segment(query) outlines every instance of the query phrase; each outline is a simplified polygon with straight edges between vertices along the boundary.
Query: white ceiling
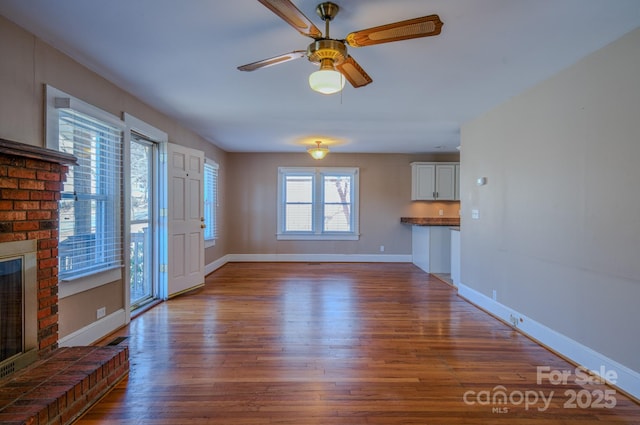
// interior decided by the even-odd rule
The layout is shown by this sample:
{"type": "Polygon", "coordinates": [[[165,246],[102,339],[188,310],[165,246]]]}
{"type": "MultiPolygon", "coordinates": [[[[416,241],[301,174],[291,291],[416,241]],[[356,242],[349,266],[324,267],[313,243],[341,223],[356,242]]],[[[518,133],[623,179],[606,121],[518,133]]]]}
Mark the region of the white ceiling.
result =
{"type": "MultiPolygon", "coordinates": [[[[0,0],[0,13],[136,96],[229,152],[301,152],[316,139],[329,143],[333,152],[423,153],[428,152],[452,152],[459,143],[460,125],[640,26],[640,0],[333,0],[342,8],[331,26],[331,37],[343,38],[351,31],[436,13],[444,23],[441,35],[348,50],[372,78],[374,83],[356,90],[348,84],[342,94],[327,96],[311,92],[306,78],[316,69],[305,58],[252,72],[239,72],[236,66],[305,48],[312,40],[301,35],[256,0],[0,0]]],[[[325,26],[314,12],[319,0],[292,0],[322,31],[325,26]]]]}

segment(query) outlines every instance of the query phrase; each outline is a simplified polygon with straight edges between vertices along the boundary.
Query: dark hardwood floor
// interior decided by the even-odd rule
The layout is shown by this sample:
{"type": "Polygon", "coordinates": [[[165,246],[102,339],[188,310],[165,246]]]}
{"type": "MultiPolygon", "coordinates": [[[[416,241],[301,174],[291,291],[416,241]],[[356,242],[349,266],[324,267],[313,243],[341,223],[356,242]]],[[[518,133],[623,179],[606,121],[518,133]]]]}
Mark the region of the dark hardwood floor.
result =
{"type": "Polygon", "coordinates": [[[208,276],[204,288],[161,304],[134,319],[129,326],[109,337],[128,336],[131,359],[131,374],[80,420],[77,424],[321,424],[325,425],[387,424],[640,424],[640,406],[610,387],[597,383],[577,385],[575,367],[457,296],[455,289],[409,264],[230,263],[208,276]],[[545,377],[537,383],[538,366],[554,371],[571,371],[567,384],[553,384],[545,377]]]}

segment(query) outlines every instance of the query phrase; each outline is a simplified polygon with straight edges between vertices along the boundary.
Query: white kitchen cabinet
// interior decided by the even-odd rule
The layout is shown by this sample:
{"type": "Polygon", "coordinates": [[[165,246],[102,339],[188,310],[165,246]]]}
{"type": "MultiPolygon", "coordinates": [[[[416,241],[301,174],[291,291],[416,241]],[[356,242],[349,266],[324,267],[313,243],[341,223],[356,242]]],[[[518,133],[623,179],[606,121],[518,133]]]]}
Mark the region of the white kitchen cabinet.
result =
{"type": "Polygon", "coordinates": [[[440,163],[412,162],[412,200],[456,200],[456,167],[457,163],[440,163]]]}
{"type": "Polygon", "coordinates": [[[435,168],[435,164],[425,163],[412,163],[412,200],[431,200],[435,199],[435,175],[436,177],[435,168]]]}

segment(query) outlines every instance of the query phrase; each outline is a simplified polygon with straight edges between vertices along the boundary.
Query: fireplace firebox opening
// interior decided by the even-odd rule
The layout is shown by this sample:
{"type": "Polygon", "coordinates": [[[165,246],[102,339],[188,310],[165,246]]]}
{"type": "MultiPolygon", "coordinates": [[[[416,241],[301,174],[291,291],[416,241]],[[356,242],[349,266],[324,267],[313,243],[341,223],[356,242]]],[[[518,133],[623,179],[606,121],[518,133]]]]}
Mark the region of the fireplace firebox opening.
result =
{"type": "Polygon", "coordinates": [[[38,327],[37,274],[37,240],[25,240],[0,243],[0,378],[7,376],[37,360],[38,356],[38,343],[37,339],[38,327]]]}

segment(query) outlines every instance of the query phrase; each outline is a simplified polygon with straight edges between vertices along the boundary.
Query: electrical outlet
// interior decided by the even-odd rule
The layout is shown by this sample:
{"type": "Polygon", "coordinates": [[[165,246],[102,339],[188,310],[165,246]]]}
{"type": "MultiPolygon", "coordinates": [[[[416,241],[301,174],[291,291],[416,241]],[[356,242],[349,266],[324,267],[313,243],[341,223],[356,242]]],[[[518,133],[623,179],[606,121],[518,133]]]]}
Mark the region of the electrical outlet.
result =
{"type": "Polygon", "coordinates": [[[494,289],[492,292],[492,298],[495,302],[497,299],[497,290],[494,289]]]}
{"type": "Polygon", "coordinates": [[[439,212],[439,216],[443,216],[444,214],[444,213],[443,209],[440,209],[439,212]]]}
{"type": "Polygon", "coordinates": [[[385,250],[385,249],[384,245],[380,245],[380,252],[384,252],[385,250]]]}
{"type": "Polygon", "coordinates": [[[106,307],[102,307],[98,309],[97,310],[96,315],[97,319],[99,319],[105,317],[106,313],[106,307]]]}

